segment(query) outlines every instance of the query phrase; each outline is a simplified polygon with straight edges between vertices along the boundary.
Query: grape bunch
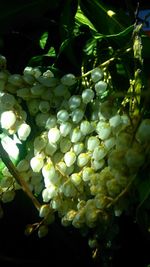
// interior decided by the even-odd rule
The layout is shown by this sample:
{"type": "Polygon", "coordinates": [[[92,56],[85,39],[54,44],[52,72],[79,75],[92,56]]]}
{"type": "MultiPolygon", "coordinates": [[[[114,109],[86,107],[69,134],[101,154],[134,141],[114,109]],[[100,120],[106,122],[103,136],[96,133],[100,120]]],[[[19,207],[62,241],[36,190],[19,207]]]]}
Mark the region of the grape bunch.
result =
{"type": "MultiPolygon", "coordinates": [[[[24,179],[33,195],[37,198],[42,198],[43,202],[39,209],[39,216],[43,219],[38,225],[38,234],[40,238],[48,233],[48,225],[54,221],[57,214],[63,226],[72,226],[87,233],[96,231],[99,225],[108,226],[111,219],[121,215],[126,207],[123,203],[122,199],[126,190],[135,178],[140,168],[144,165],[148,152],[146,148],[150,138],[150,119],[146,118],[138,120],[131,119],[128,113],[120,109],[111,99],[111,89],[104,70],[99,67],[94,68],[90,73],[89,83],[84,82],[84,78],[78,78],[71,73],[58,77],[49,69],[42,73],[39,68],[25,67],[23,74],[12,74],[5,68],[1,68],[0,77],[0,112],[1,142],[20,175],[24,179]],[[21,147],[25,150],[22,158],[21,147]]],[[[1,202],[5,203],[13,200],[15,196],[15,191],[22,189],[1,159],[0,168],[0,196],[1,202]]],[[[90,239],[89,243],[92,248],[96,245],[95,239],[90,239]]],[[[1,56],[1,62],[5,63],[5,58],[1,56]]],[[[33,231],[30,225],[28,232],[33,231]]],[[[0,217],[3,212],[1,208],[0,217]]]]}

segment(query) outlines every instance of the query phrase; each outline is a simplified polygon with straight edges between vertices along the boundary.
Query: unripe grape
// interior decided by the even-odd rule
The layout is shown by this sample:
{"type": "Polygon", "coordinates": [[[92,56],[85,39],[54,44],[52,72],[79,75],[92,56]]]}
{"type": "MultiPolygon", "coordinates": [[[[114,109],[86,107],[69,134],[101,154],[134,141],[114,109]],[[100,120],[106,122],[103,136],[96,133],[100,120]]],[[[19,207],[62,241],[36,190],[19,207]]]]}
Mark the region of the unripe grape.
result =
{"type": "Polygon", "coordinates": [[[67,94],[68,90],[67,86],[63,85],[64,84],[59,84],[59,85],[55,87],[54,91],[54,95],[60,97],[61,96],[66,97],[66,92],[67,94]]]}
{"type": "Polygon", "coordinates": [[[30,160],[30,164],[33,171],[35,172],[39,172],[42,168],[44,164],[43,157],[40,153],[39,155],[37,155],[30,160]]]}
{"type": "Polygon", "coordinates": [[[95,148],[93,152],[93,156],[92,156],[94,160],[98,161],[102,159],[106,156],[107,152],[106,148],[103,146],[99,146],[95,148]]]}
{"type": "Polygon", "coordinates": [[[109,123],[111,127],[115,128],[121,124],[122,122],[121,116],[118,114],[116,115],[115,115],[109,119],[109,123]]]}
{"type": "Polygon", "coordinates": [[[82,142],[78,142],[73,145],[73,150],[76,155],[79,155],[84,149],[84,144],[82,142]]]}
{"type": "Polygon", "coordinates": [[[69,104],[69,108],[72,110],[73,110],[79,107],[81,103],[81,96],[78,95],[74,95],[70,97],[72,98],[69,99],[69,103],[67,104],[69,104]]]}
{"type": "Polygon", "coordinates": [[[77,124],[82,120],[84,115],[84,111],[81,109],[77,109],[73,110],[71,114],[72,120],[73,122],[77,124]]]}
{"type": "Polygon", "coordinates": [[[97,68],[93,69],[91,73],[91,78],[94,83],[95,83],[102,79],[103,77],[103,72],[98,66],[97,68]]]}
{"type": "Polygon", "coordinates": [[[65,153],[70,150],[70,149],[72,145],[72,144],[69,138],[62,138],[60,141],[60,151],[63,153],[65,153]]]}
{"type": "Polygon", "coordinates": [[[107,83],[103,81],[98,81],[95,85],[95,89],[97,96],[102,96],[105,91],[106,91],[107,87],[107,83]]]}
{"type": "Polygon", "coordinates": [[[96,136],[92,136],[88,138],[87,143],[87,149],[90,151],[94,151],[94,150],[98,145],[99,147],[100,142],[98,138],[96,136]]]}
{"type": "Polygon", "coordinates": [[[81,183],[82,179],[81,178],[81,174],[77,173],[73,173],[70,177],[71,180],[73,184],[77,186],[81,183]]]}
{"type": "Polygon", "coordinates": [[[57,120],[55,115],[49,115],[49,117],[46,122],[45,128],[49,130],[50,129],[56,127],[57,121],[57,120]]]}
{"type": "Polygon", "coordinates": [[[86,223],[88,226],[88,227],[92,228],[95,227],[95,223],[98,217],[98,211],[99,213],[98,209],[95,208],[91,210],[88,209],[87,208],[85,217],[86,223]]]}
{"type": "Polygon", "coordinates": [[[81,139],[82,135],[82,134],[79,128],[77,127],[73,129],[70,134],[70,138],[72,143],[76,143],[77,142],[81,139]]]}
{"type": "Polygon", "coordinates": [[[54,143],[48,142],[45,148],[45,152],[46,154],[51,156],[56,152],[58,147],[57,143],[54,143]]]}
{"type": "Polygon", "coordinates": [[[47,136],[45,134],[41,134],[43,135],[37,136],[34,140],[34,153],[35,155],[43,150],[47,144],[47,136]]]}
{"type": "Polygon", "coordinates": [[[104,145],[107,151],[108,151],[114,147],[116,143],[116,139],[113,137],[111,137],[105,140],[104,141],[104,145]]]}
{"type": "Polygon", "coordinates": [[[38,99],[33,99],[29,101],[28,100],[27,104],[30,114],[33,115],[37,114],[39,110],[39,106],[40,100],[38,99]]]}
{"type": "Polygon", "coordinates": [[[47,235],[48,233],[48,227],[45,225],[41,225],[38,230],[38,237],[41,238],[47,235]]]}
{"type": "Polygon", "coordinates": [[[39,216],[42,218],[46,217],[50,212],[50,206],[45,204],[46,205],[42,205],[39,212],[39,216]]]}
{"type": "Polygon", "coordinates": [[[137,170],[140,168],[138,167],[141,167],[144,162],[145,158],[145,157],[143,153],[140,153],[142,152],[134,149],[135,148],[130,148],[130,150],[129,148],[125,154],[125,157],[126,163],[129,168],[133,168],[137,170]]]}
{"type": "Polygon", "coordinates": [[[38,84],[36,84],[32,87],[30,88],[31,92],[32,95],[36,97],[38,96],[38,97],[42,95],[44,93],[45,89],[43,85],[36,83],[38,84]]]}
{"type": "Polygon", "coordinates": [[[25,123],[22,123],[19,127],[17,131],[19,139],[25,141],[29,135],[31,131],[31,129],[29,125],[25,123]]]}
{"type": "Polygon", "coordinates": [[[66,173],[67,167],[66,163],[62,161],[61,161],[57,163],[56,167],[61,174],[64,175],[66,173]]]}
{"type": "Polygon", "coordinates": [[[23,79],[27,84],[32,85],[33,85],[35,81],[34,77],[30,74],[25,74],[23,77],[23,79]]]}
{"type": "Polygon", "coordinates": [[[74,218],[72,222],[72,225],[76,228],[81,228],[85,222],[85,210],[83,207],[82,209],[78,211],[74,218]]]}
{"type": "Polygon", "coordinates": [[[39,110],[43,113],[47,113],[50,109],[50,103],[47,101],[40,101],[39,106],[39,110]]]}
{"type": "Polygon", "coordinates": [[[27,172],[30,166],[29,163],[29,161],[25,159],[21,160],[17,165],[17,170],[20,172],[27,172]]]}
{"type": "Polygon", "coordinates": [[[49,184],[47,188],[46,188],[48,191],[49,200],[56,196],[57,195],[57,191],[58,189],[54,184],[50,183],[49,184]]]}
{"type": "Polygon", "coordinates": [[[67,86],[71,86],[75,84],[76,82],[76,78],[73,74],[69,73],[67,74],[65,74],[61,79],[61,83],[67,86]]]}
{"type": "Polygon", "coordinates": [[[92,160],[91,165],[92,168],[96,171],[102,169],[105,164],[105,160],[103,159],[99,161],[96,160],[92,160]]]}
{"type": "Polygon", "coordinates": [[[69,167],[74,164],[76,160],[76,156],[74,152],[70,151],[68,152],[64,155],[64,160],[67,166],[69,167]]]}
{"type": "Polygon", "coordinates": [[[53,143],[57,143],[59,141],[60,137],[60,132],[58,128],[51,128],[48,132],[48,137],[50,144],[52,142],[53,143]]]}
{"type": "Polygon", "coordinates": [[[90,181],[90,178],[93,173],[94,175],[94,169],[90,167],[84,167],[82,171],[82,177],[83,181],[86,181],[84,182],[89,181],[90,181]]]}
{"type": "Polygon", "coordinates": [[[52,71],[48,69],[43,73],[43,77],[45,78],[49,78],[54,77],[54,75],[52,71]]]}
{"type": "Polygon", "coordinates": [[[57,113],[57,118],[58,122],[65,122],[69,119],[69,115],[67,111],[68,110],[61,109],[63,110],[59,110],[57,113]]]}
{"type": "Polygon", "coordinates": [[[70,122],[63,122],[60,126],[60,132],[63,137],[65,137],[71,132],[72,126],[70,122]]]}
{"type": "Polygon", "coordinates": [[[77,192],[76,188],[75,187],[70,180],[67,180],[62,186],[62,190],[63,194],[67,197],[75,197],[75,196],[77,192]]]}
{"type": "Polygon", "coordinates": [[[91,132],[92,126],[90,122],[86,120],[82,121],[80,125],[80,129],[83,135],[87,135],[91,132]]]}
{"type": "Polygon", "coordinates": [[[150,140],[150,119],[144,119],[141,123],[136,133],[136,138],[139,142],[144,143],[146,142],[147,144],[150,140]]]}
{"type": "Polygon", "coordinates": [[[53,77],[48,77],[50,78],[40,76],[40,77],[35,78],[38,80],[36,81],[38,81],[43,85],[41,86],[49,87],[53,87],[58,86],[56,85],[60,82],[59,81],[57,78],[53,77]]]}
{"type": "Polygon", "coordinates": [[[112,197],[114,197],[120,193],[121,189],[117,181],[115,180],[117,179],[112,179],[108,181],[107,180],[106,184],[108,192],[108,194],[112,197]]]}
{"type": "Polygon", "coordinates": [[[49,117],[49,113],[38,113],[35,118],[36,124],[37,126],[42,128],[45,127],[47,121],[49,117]]]}
{"type": "Polygon", "coordinates": [[[3,188],[8,188],[12,186],[14,182],[13,179],[13,177],[9,176],[3,176],[3,178],[1,178],[0,183],[0,187],[3,188]]]}
{"type": "Polygon", "coordinates": [[[83,103],[87,104],[92,101],[94,97],[94,93],[92,89],[85,89],[82,93],[82,99],[83,103]]]}
{"type": "Polygon", "coordinates": [[[55,214],[51,212],[44,218],[44,223],[45,225],[49,225],[53,223],[55,220],[55,214]]]}
{"type": "MultiPolygon", "coordinates": [[[[18,97],[23,98],[21,99],[27,100],[31,98],[31,93],[29,88],[20,88],[22,89],[18,89],[16,93],[18,97]]],[[[31,111],[30,113],[32,113],[31,111]]],[[[33,111],[33,108],[32,109],[33,111]]]]}
{"type": "Polygon", "coordinates": [[[3,192],[2,197],[2,202],[5,203],[10,202],[14,199],[15,195],[15,191],[14,190],[11,190],[3,192]]]}
{"type": "Polygon", "coordinates": [[[21,75],[19,74],[13,74],[8,77],[8,82],[18,87],[21,87],[23,83],[23,79],[21,75]]]}
{"type": "Polygon", "coordinates": [[[49,180],[53,179],[56,173],[53,163],[49,161],[49,162],[46,163],[42,168],[42,174],[44,178],[49,180]]]}
{"type": "Polygon", "coordinates": [[[45,188],[42,192],[42,197],[44,202],[49,202],[50,198],[51,199],[48,189],[49,188],[45,188]]]}
{"type": "Polygon", "coordinates": [[[105,122],[101,121],[99,122],[98,123],[96,129],[96,131],[100,139],[105,140],[109,138],[107,137],[109,137],[111,133],[111,129],[109,124],[105,122]]]}
{"type": "Polygon", "coordinates": [[[61,151],[57,151],[53,156],[53,163],[56,164],[61,161],[63,160],[64,155],[61,151]]]}
{"type": "Polygon", "coordinates": [[[1,96],[0,97],[0,108],[3,110],[11,110],[15,104],[16,102],[16,100],[14,96],[10,94],[6,93],[5,93],[1,96]]]}
{"type": "Polygon", "coordinates": [[[77,164],[79,167],[83,167],[84,166],[88,163],[90,159],[90,155],[86,153],[83,153],[79,154],[79,155],[77,159],[77,164]]]}

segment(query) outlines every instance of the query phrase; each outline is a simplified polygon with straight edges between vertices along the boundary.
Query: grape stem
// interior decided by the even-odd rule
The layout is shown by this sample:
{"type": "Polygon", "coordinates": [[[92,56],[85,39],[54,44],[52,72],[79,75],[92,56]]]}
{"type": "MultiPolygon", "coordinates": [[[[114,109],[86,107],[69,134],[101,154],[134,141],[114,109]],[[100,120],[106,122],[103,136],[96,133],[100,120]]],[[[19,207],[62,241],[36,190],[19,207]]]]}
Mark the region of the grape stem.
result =
{"type": "Polygon", "coordinates": [[[31,200],[33,204],[36,208],[39,211],[41,207],[41,205],[34,195],[33,194],[30,189],[28,185],[21,175],[20,174],[10,159],[8,154],[4,149],[0,141],[0,156],[2,160],[8,169],[9,171],[15,179],[18,182],[22,189],[31,200]]]}
{"type": "Polygon", "coordinates": [[[127,185],[116,198],[111,201],[106,207],[108,209],[119,201],[119,199],[127,193],[129,189],[136,177],[136,174],[127,185]]]}
{"type": "MultiPolygon", "coordinates": [[[[102,68],[106,67],[108,65],[112,62],[118,57],[118,53],[116,53],[117,55],[109,59],[97,66],[97,67],[102,68]]],[[[83,76],[79,77],[81,78],[85,77],[91,74],[93,70],[92,68],[91,70],[90,70],[87,72],[81,75],[83,76]]],[[[130,52],[132,49],[133,48],[128,47],[130,48],[128,48],[123,52],[122,53],[122,54],[130,52]]]]}

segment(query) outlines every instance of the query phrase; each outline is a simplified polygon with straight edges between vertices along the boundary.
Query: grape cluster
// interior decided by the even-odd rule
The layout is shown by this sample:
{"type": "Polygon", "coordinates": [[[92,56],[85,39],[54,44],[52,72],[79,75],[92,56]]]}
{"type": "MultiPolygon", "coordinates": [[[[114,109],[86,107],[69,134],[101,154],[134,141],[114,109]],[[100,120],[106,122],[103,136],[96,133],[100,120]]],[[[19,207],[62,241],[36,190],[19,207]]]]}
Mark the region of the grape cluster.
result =
{"type": "MultiPolygon", "coordinates": [[[[87,228],[95,228],[101,221],[105,222],[107,218],[106,213],[110,206],[112,207],[111,212],[114,216],[119,216],[123,211],[124,207],[116,204],[115,200],[118,199],[122,192],[136,175],[145,162],[146,154],[145,148],[150,140],[150,119],[148,118],[141,120],[138,126],[131,120],[128,114],[119,112],[115,105],[113,105],[109,99],[109,87],[105,78],[103,70],[98,67],[91,71],[90,82],[89,86],[83,85],[74,75],[70,73],[58,78],[53,73],[50,69],[43,73],[37,68],[25,67],[23,75],[10,73],[5,69],[0,71],[0,125],[3,132],[1,135],[1,141],[3,146],[13,161],[17,158],[16,167],[20,174],[29,186],[35,196],[42,196],[43,202],[39,212],[39,216],[44,219],[38,230],[39,237],[44,236],[48,230],[47,225],[54,221],[54,214],[57,213],[61,221],[62,225],[67,226],[72,225],[76,228],[82,229],[87,228]],[[20,160],[18,147],[26,143],[26,156],[20,160]]],[[[14,199],[16,189],[20,189],[20,187],[8,170],[1,162],[0,177],[0,190],[2,202],[8,202],[14,199]]]]}

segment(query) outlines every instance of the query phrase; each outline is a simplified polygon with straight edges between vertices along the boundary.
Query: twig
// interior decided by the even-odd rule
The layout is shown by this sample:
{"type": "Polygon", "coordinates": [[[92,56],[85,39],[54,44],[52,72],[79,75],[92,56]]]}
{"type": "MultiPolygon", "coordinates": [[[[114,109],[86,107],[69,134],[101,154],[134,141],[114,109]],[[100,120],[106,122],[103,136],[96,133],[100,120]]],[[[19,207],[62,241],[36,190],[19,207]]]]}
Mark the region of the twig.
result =
{"type": "Polygon", "coordinates": [[[111,201],[106,207],[108,209],[115,204],[116,204],[116,201],[117,203],[119,199],[127,193],[129,189],[136,177],[135,175],[127,185],[116,198],[111,201]]]}

